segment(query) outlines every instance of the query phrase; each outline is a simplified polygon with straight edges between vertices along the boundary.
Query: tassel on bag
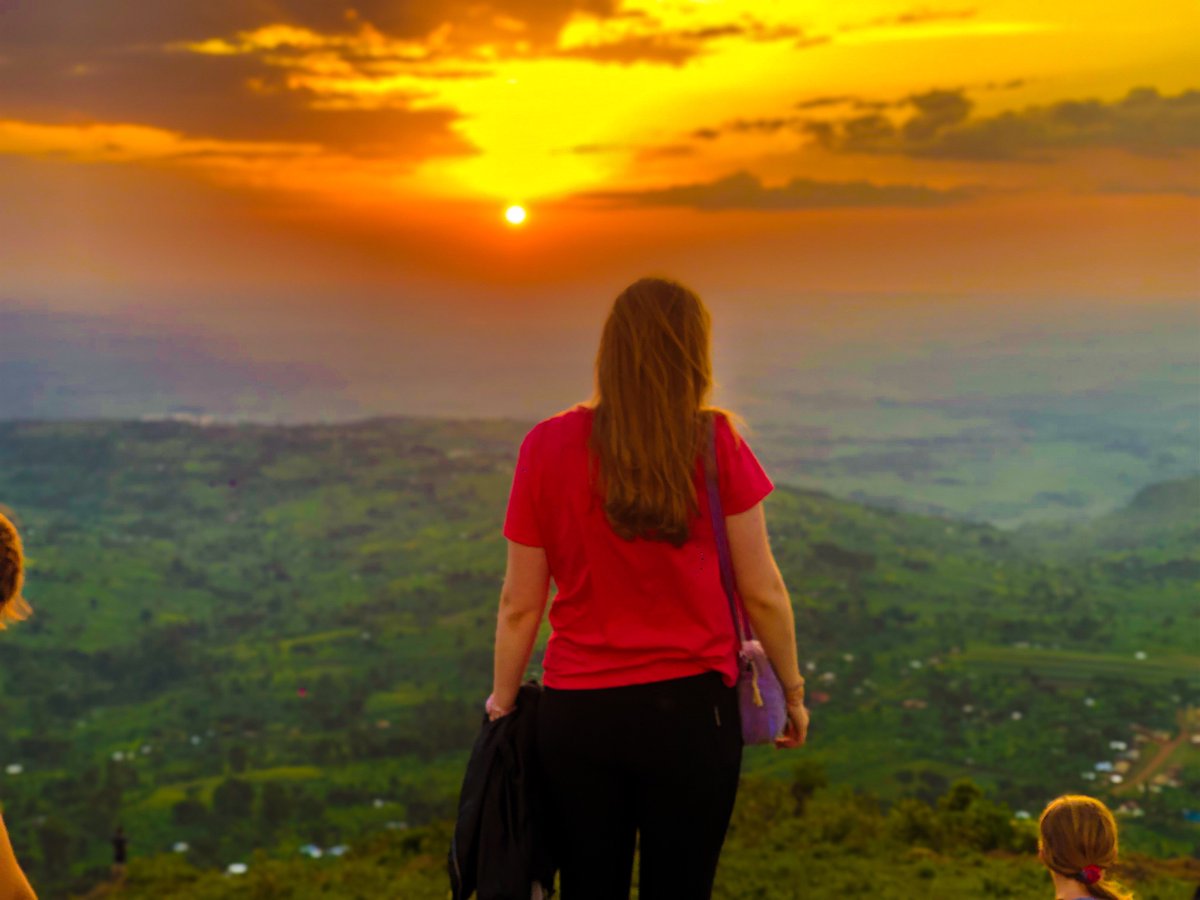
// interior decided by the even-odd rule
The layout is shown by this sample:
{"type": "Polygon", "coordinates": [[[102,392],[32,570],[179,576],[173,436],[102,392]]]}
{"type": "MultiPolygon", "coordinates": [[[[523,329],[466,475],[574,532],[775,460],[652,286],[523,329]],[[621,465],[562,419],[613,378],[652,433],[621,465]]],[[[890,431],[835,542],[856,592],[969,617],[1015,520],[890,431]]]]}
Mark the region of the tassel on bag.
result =
{"type": "Polygon", "coordinates": [[[752,686],[754,702],[756,706],[761,707],[765,704],[760,690],[757,666],[752,664],[751,667],[753,673],[752,686]]]}

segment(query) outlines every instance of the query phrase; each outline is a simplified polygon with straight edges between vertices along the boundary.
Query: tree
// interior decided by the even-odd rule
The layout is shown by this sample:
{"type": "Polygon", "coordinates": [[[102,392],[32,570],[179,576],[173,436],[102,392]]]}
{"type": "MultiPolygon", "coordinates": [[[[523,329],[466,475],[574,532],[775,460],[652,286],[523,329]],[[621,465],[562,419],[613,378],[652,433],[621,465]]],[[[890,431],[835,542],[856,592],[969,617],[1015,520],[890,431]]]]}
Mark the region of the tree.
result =
{"type": "Polygon", "coordinates": [[[982,851],[986,851],[1012,847],[1017,838],[1009,809],[985,798],[981,789],[971,781],[963,779],[954,783],[948,792],[939,799],[938,806],[942,830],[949,842],[982,851]]]}
{"type": "Polygon", "coordinates": [[[203,824],[207,817],[208,811],[204,805],[194,800],[186,799],[175,804],[172,808],[172,820],[174,824],[184,827],[203,824]]]}
{"type": "Polygon", "coordinates": [[[69,871],[71,852],[71,837],[65,826],[58,819],[48,818],[38,830],[38,840],[41,852],[42,870],[57,877],[69,871]]]}
{"type": "Polygon", "coordinates": [[[790,789],[795,802],[795,815],[803,816],[809,800],[816,791],[828,786],[828,777],[823,766],[817,761],[807,757],[793,769],[793,777],[790,789]]]}
{"type": "Polygon", "coordinates": [[[227,778],[216,787],[213,793],[213,810],[220,818],[229,820],[247,818],[251,815],[254,802],[254,788],[250,783],[236,778],[227,778]]]}
{"type": "Polygon", "coordinates": [[[276,782],[268,782],[263,786],[261,798],[261,818],[269,828],[274,829],[286,823],[291,815],[293,804],[290,794],[285,786],[276,782]]]}
{"type": "Polygon", "coordinates": [[[228,759],[231,770],[235,773],[241,773],[245,771],[247,767],[247,751],[244,745],[240,744],[235,744],[228,752],[228,759]]]}
{"type": "Polygon", "coordinates": [[[925,846],[935,850],[939,849],[942,843],[940,822],[932,809],[917,799],[911,798],[902,798],[893,805],[888,815],[888,829],[895,838],[903,844],[925,846]]]}

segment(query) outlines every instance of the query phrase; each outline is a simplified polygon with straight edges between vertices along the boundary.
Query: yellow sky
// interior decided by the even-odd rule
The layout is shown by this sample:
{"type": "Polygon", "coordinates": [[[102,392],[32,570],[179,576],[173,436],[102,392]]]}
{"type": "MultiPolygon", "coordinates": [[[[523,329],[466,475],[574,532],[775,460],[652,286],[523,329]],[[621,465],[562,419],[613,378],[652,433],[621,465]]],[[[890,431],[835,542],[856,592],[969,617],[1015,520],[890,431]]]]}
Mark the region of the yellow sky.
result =
{"type": "MultiPolygon", "coordinates": [[[[188,52],[257,55],[286,73],[292,89],[312,91],[314,104],[372,108],[397,103],[416,109],[451,109],[461,115],[454,128],[477,153],[435,160],[387,181],[392,190],[441,196],[536,201],[584,191],[713,178],[734,168],[752,168],[760,156],[802,151],[812,142],[793,132],[742,136],[683,156],[690,133],[731,121],[786,116],[797,102],[824,96],[850,95],[870,101],[893,101],[932,89],[962,89],[970,94],[977,116],[1074,99],[1117,100],[1134,86],[1149,85],[1170,94],[1193,86],[1200,15],[1196,4],[1179,0],[1138,8],[1119,3],[1009,1],[977,9],[962,5],[938,9],[885,3],[627,2],[619,19],[577,15],[558,33],[554,54],[534,52],[519,40],[526,29],[518,19],[501,20],[517,42],[511,50],[490,42],[437,53],[456,33],[448,23],[423,40],[393,40],[356,16],[339,36],[278,24],[179,46],[188,52]],[[381,64],[382,73],[366,76],[361,67],[344,61],[351,52],[389,61],[406,54],[429,58],[420,65],[381,64]],[[629,56],[619,62],[569,55],[603,47],[629,56]]],[[[311,177],[305,161],[296,171],[300,182],[311,177]]],[[[907,171],[902,162],[891,166],[894,180],[907,171]]]]}
{"type": "MultiPolygon", "coordinates": [[[[225,258],[231,284],[257,266],[223,245],[239,229],[279,229],[273,252],[304,270],[314,255],[294,247],[354,247],[331,280],[391,265],[422,278],[534,279],[540,271],[581,277],[588,265],[632,268],[661,259],[722,267],[736,278],[739,258],[721,251],[748,241],[784,248],[800,234],[819,255],[844,260],[815,279],[833,287],[879,289],[870,261],[891,258],[905,233],[927,235],[900,269],[923,274],[896,287],[936,290],[939,273],[962,268],[947,248],[1009,240],[1013,221],[1041,235],[1034,269],[991,276],[982,252],[977,278],[947,274],[950,283],[1038,292],[1039,286],[1110,287],[1114,280],[1054,265],[1103,233],[1120,234],[1102,268],[1118,267],[1124,288],[1187,294],[1193,243],[1172,237],[1196,215],[1200,153],[1200,7],[1192,0],[1168,0],[1148,5],[1060,0],[944,4],[606,0],[439,0],[413,5],[373,0],[347,5],[212,3],[201,12],[140,0],[116,18],[117,0],[96,0],[81,12],[62,0],[48,0],[0,12],[0,168],[0,185],[12,199],[0,233],[28,251],[0,257],[8,282],[27,286],[104,271],[120,283],[147,240],[166,245],[157,261],[140,260],[140,270],[212,278],[225,258]],[[44,185],[57,180],[82,185],[72,199],[45,200],[44,185]],[[518,230],[503,223],[509,203],[524,203],[531,216],[518,230]],[[833,233],[862,235],[853,252],[831,246],[833,233]],[[15,214],[28,210],[44,224],[33,236],[15,214]],[[140,198],[137,217],[122,208],[130,190],[140,198]],[[91,237],[68,217],[94,222],[91,237]],[[1027,226],[1040,217],[1057,227],[1027,226]]],[[[797,271],[779,262],[779,285],[790,283],[797,271]]]]}

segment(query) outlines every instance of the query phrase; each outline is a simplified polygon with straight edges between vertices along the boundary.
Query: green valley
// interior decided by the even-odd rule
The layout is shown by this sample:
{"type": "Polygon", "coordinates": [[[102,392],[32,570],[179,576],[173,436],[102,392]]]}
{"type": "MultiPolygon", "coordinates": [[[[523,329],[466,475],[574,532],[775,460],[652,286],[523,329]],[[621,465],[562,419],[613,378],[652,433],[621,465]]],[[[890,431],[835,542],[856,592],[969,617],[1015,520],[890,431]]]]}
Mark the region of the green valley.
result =
{"type": "MultiPolygon", "coordinates": [[[[0,798],[18,852],[46,897],[86,892],[106,880],[109,835],[119,822],[131,838],[131,896],[164,896],[154,884],[190,885],[180,896],[302,896],[321,879],[372,895],[354,872],[389,868],[411,897],[442,896],[444,834],[490,681],[493,622],[505,551],[500,529],[517,447],[529,424],[496,420],[383,419],[328,426],[199,425],[181,422],[0,423],[0,500],[25,534],[32,619],[0,635],[0,798]],[[238,861],[251,867],[242,883],[219,874],[238,861]],[[304,846],[321,849],[322,859],[301,858],[304,846]]],[[[1147,487],[1123,508],[1077,525],[1036,524],[1013,530],[865,505],[783,485],[766,502],[774,550],[791,591],[814,712],[810,746],[800,753],[748,750],[744,817],[755,803],[769,811],[770,840],[759,846],[733,831],[721,897],[749,896],[763,872],[842,884],[838,868],[879,847],[881,898],[930,882],[997,896],[1033,896],[1041,875],[1028,861],[1027,819],[1059,792],[1093,792],[1120,810],[1124,843],[1143,857],[1157,897],[1183,897],[1184,864],[1161,861],[1200,853],[1200,603],[1200,478],[1147,487]],[[926,821],[964,778],[982,789],[979,809],[1003,810],[1004,839],[961,847],[930,834],[926,821]],[[815,767],[827,781],[803,816],[792,808],[797,765],[815,767]]]]}

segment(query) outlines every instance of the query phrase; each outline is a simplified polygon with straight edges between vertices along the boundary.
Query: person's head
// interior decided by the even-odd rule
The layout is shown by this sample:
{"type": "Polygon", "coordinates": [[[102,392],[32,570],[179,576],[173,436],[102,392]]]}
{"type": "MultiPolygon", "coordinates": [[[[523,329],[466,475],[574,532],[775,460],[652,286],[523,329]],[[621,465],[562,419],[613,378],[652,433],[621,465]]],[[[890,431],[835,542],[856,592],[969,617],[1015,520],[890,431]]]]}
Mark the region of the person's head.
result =
{"type": "Polygon", "coordinates": [[[616,299],[604,326],[595,365],[594,421],[591,444],[599,469],[608,519],[618,534],[626,538],[643,537],[681,544],[688,538],[688,520],[697,507],[691,467],[703,446],[706,406],[713,387],[710,314],[696,293],[679,283],[661,278],[643,278],[626,287],[616,299]]]}
{"type": "Polygon", "coordinates": [[[1109,869],[1116,863],[1118,856],[1117,826],[1113,815],[1103,803],[1093,798],[1080,795],[1065,795],[1051,801],[1039,818],[1039,858],[1050,871],[1079,882],[1093,897],[1108,900],[1128,900],[1131,896],[1110,878],[1109,869]]]}
{"type": "Polygon", "coordinates": [[[4,514],[0,512],[0,630],[6,629],[8,623],[26,618],[32,611],[21,595],[24,578],[24,556],[20,537],[14,525],[4,514]]]}

